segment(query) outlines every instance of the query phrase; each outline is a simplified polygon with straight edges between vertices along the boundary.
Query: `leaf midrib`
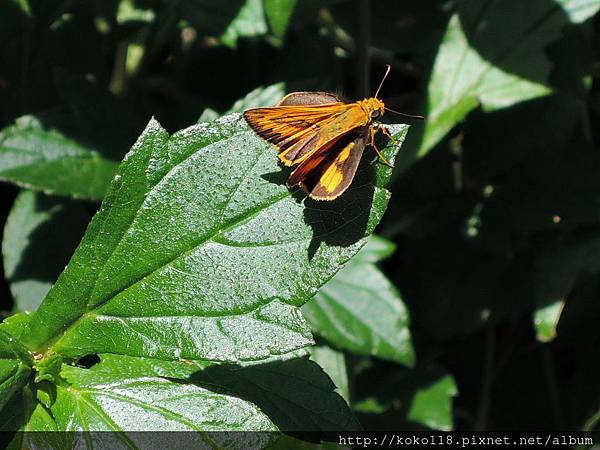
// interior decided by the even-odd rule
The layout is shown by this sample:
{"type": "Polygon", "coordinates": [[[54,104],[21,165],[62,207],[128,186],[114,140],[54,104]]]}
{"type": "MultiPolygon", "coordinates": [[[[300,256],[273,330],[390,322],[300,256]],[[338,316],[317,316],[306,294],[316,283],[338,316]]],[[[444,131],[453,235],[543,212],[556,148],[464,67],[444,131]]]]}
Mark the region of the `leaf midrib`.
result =
{"type": "MultiPolygon", "coordinates": [[[[51,352],[53,348],[57,347],[62,339],[68,335],[70,329],[74,328],[86,318],[92,315],[97,315],[94,311],[120,294],[140,283],[156,272],[166,267],[179,258],[188,254],[200,246],[213,242],[220,245],[224,245],[216,240],[215,238],[251,219],[263,211],[265,207],[274,205],[289,196],[289,192],[285,191],[275,197],[272,197],[270,203],[263,203],[239,216],[235,217],[231,222],[223,227],[218,229],[208,236],[203,236],[201,240],[193,244],[190,249],[179,253],[173,257],[134,280],[119,291],[101,302],[95,305],[93,309],[89,309],[69,325],[68,327],[64,328],[60,337],[56,336],[54,340],[48,347],[47,352],[51,352]]],[[[260,304],[251,310],[238,315],[248,314],[259,307],[264,306],[264,304],[260,304]]],[[[228,317],[234,314],[228,313],[228,317]]],[[[209,316],[199,316],[202,317],[211,317],[209,316]]],[[[119,316],[110,316],[114,318],[119,316]]],[[[195,315],[192,317],[200,317],[195,315]]]]}
{"type": "MultiPolygon", "coordinates": [[[[90,388],[73,387],[70,391],[82,394],[89,394],[92,398],[95,396],[103,396],[126,403],[132,404],[141,408],[150,410],[164,417],[174,420],[187,426],[191,429],[199,432],[211,430],[201,428],[191,421],[182,415],[175,412],[164,407],[152,405],[126,395],[118,394],[113,391],[101,390],[90,388]]],[[[93,408],[97,413],[103,417],[107,417],[110,422],[114,423],[90,397],[89,399],[84,395],[78,395],[76,396],[93,408]],[[99,407],[101,411],[97,411],[99,407]]],[[[201,435],[204,439],[216,449],[221,448],[215,445],[214,441],[207,436],[201,435]]],[[[180,395],[176,397],[192,397],[195,395],[200,395],[200,393],[188,393],[190,394],[180,395]]],[[[127,431],[121,429],[116,425],[115,431],[127,431]]]]}

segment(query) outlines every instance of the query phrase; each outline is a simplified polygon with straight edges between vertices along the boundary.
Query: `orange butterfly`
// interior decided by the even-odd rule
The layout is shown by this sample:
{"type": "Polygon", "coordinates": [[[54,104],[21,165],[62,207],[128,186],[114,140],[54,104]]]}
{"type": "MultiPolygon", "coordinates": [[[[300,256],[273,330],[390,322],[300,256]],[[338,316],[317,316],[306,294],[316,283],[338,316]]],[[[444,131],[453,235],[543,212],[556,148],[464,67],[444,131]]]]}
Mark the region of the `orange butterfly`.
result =
{"type": "MultiPolygon", "coordinates": [[[[290,175],[288,181],[289,186],[301,185],[310,197],[316,200],[332,200],[340,196],[350,186],[366,146],[372,146],[384,163],[389,164],[374,144],[376,132],[381,131],[393,140],[388,130],[381,124],[373,124],[386,110],[396,112],[387,108],[377,96],[390,69],[389,65],[385,74],[373,98],[368,98],[352,103],[345,103],[333,94],[322,92],[296,92],[288,94],[274,107],[250,109],[244,112],[244,119],[258,135],[278,148],[280,160],[287,166],[297,166],[290,175]]],[[[405,115],[411,117],[422,117],[405,115]]]]}

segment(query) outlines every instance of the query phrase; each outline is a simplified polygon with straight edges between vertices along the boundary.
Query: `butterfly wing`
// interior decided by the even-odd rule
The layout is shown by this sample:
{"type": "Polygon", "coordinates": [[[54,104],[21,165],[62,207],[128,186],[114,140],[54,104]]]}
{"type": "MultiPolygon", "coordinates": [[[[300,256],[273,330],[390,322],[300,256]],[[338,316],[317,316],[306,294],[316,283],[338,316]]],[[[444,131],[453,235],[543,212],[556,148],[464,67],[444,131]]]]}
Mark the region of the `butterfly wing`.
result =
{"type": "Polygon", "coordinates": [[[261,137],[277,147],[280,152],[279,158],[287,165],[292,165],[300,162],[309,154],[318,147],[323,140],[328,140],[330,136],[323,132],[323,128],[327,127],[339,114],[347,111],[347,105],[340,103],[308,106],[281,106],[251,109],[244,112],[244,117],[253,130],[261,137]]]}
{"type": "Polygon", "coordinates": [[[335,103],[341,103],[342,101],[340,98],[333,94],[324,92],[295,92],[285,95],[277,105],[278,106],[298,106],[317,105],[335,103]]]}
{"type": "Polygon", "coordinates": [[[253,130],[261,137],[277,147],[280,151],[279,158],[284,164],[289,166],[301,163],[317,151],[321,151],[333,141],[357,126],[365,123],[369,119],[357,103],[341,103],[336,95],[320,92],[297,92],[286,95],[276,107],[251,109],[244,112],[244,117],[253,130]]]}
{"type": "Polygon", "coordinates": [[[349,186],[353,179],[368,141],[368,128],[364,127],[357,132],[348,134],[335,143],[335,147],[341,149],[337,151],[321,152],[317,155],[308,159],[297,167],[289,177],[288,184],[293,185],[300,184],[310,197],[316,200],[333,200],[342,194],[349,186]]]}

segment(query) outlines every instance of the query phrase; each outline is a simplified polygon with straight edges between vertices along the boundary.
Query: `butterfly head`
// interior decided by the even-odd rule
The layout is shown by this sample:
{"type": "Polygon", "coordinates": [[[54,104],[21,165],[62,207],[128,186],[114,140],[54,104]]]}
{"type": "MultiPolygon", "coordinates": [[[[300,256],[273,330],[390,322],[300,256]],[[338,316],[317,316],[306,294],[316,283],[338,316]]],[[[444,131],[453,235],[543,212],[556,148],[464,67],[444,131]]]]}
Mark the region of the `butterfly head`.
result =
{"type": "Polygon", "coordinates": [[[375,120],[379,118],[383,115],[385,110],[385,106],[383,102],[376,98],[368,98],[360,102],[359,102],[365,111],[369,116],[371,120],[375,120]]]}

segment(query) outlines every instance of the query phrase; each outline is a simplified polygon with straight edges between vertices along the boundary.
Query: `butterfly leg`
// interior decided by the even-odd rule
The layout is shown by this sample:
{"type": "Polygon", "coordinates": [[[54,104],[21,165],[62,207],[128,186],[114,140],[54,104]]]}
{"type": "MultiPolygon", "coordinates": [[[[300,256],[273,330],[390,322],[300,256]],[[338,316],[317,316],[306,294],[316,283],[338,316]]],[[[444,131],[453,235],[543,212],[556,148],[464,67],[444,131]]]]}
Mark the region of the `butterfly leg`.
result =
{"type": "Polygon", "coordinates": [[[390,139],[394,145],[398,146],[399,145],[398,141],[394,138],[386,127],[380,124],[377,124],[377,131],[381,131],[384,135],[390,139]]]}
{"type": "Polygon", "coordinates": [[[388,167],[394,168],[394,166],[390,163],[386,159],[381,152],[377,147],[375,143],[375,136],[377,132],[380,128],[371,127],[370,130],[370,144],[375,150],[379,157],[385,165],[390,166],[388,167]]]}

